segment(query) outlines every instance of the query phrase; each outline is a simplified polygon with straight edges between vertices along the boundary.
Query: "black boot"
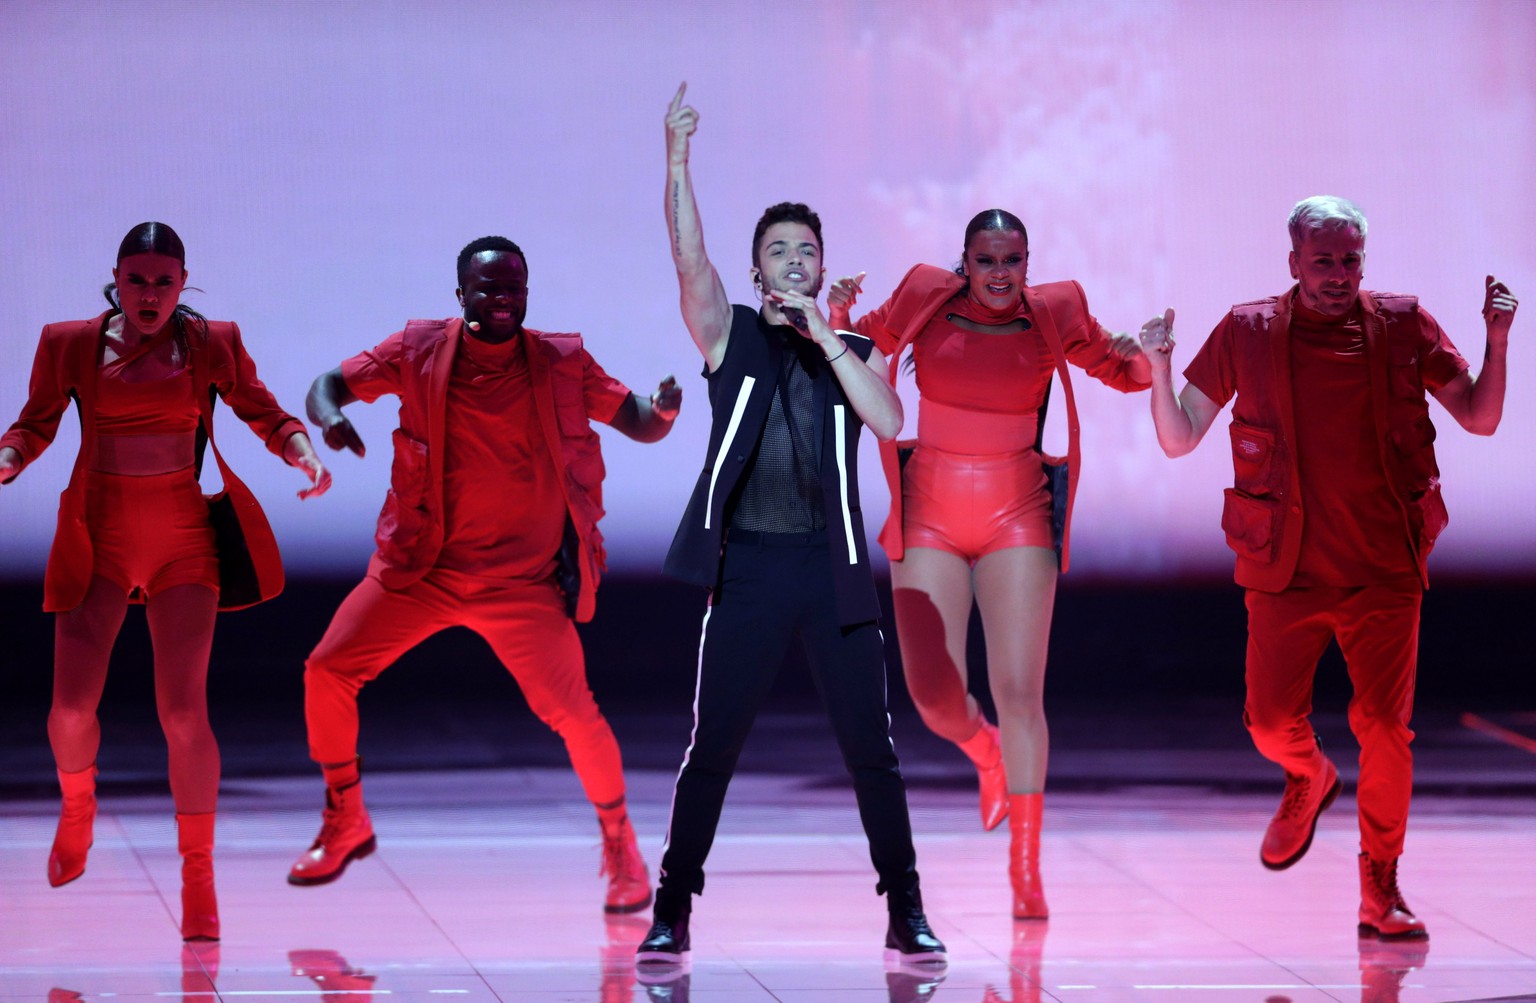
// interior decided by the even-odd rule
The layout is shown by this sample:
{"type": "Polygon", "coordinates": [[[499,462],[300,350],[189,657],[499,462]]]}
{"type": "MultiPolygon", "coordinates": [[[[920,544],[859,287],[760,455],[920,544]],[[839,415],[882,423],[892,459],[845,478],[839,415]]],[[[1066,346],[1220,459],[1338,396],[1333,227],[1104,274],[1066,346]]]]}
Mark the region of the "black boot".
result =
{"type": "Polygon", "coordinates": [[[924,913],[919,888],[915,884],[908,891],[888,891],[889,923],[885,946],[887,959],[906,964],[948,964],[945,946],[933,933],[924,913]]]}
{"type": "Polygon", "coordinates": [[[680,896],[665,888],[659,888],[656,894],[651,926],[644,940],[636,947],[636,963],[640,965],[680,965],[686,961],[690,952],[689,921],[691,910],[691,896],[685,893],[680,896]]]}

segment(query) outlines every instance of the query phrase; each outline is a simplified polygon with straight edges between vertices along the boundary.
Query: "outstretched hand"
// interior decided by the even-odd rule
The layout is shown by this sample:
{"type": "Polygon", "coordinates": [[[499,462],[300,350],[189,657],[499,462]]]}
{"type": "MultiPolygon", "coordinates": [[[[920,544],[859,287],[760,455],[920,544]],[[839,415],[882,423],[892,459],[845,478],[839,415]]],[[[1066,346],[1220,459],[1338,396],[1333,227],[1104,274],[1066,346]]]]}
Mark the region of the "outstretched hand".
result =
{"type": "Polygon", "coordinates": [[[840,308],[846,312],[851,310],[861,290],[862,282],[868,272],[860,272],[857,276],[840,278],[831,285],[828,290],[828,301],[829,309],[836,311],[840,308]]]}
{"type": "Polygon", "coordinates": [[[1481,311],[1491,337],[1498,336],[1507,337],[1519,302],[1504,282],[1496,280],[1494,276],[1488,275],[1485,280],[1485,301],[1481,311]]]}
{"type": "Polygon", "coordinates": [[[300,491],[296,494],[300,500],[321,496],[329,490],[332,480],[330,473],[320,461],[307,434],[300,432],[290,436],[285,444],[284,459],[305,474],[311,482],[311,486],[300,491]]]}
{"type": "Polygon", "coordinates": [[[689,156],[690,138],[697,129],[699,116],[697,111],[690,106],[682,104],[687,85],[685,80],[680,85],[671,102],[665,119],[667,140],[668,159],[670,164],[679,166],[687,163],[689,156]]]}
{"type": "Polygon", "coordinates": [[[326,422],[322,429],[322,436],[327,446],[334,450],[348,449],[359,457],[365,456],[366,448],[358,433],[347,418],[338,411],[334,418],[326,422]]]}
{"type": "Polygon", "coordinates": [[[322,464],[317,454],[312,453],[293,464],[310,478],[311,487],[300,490],[297,495],[300,500],[305,500],[312,497],[318,497],[324,494],[330,489],[332,482],[332,477],[329,471],[322,464]]]}
{"type": "Polygon", "coordinates": [[[649,400],[652,411],[660,417],[670,421],[676,418],[680,411],[683,393],[673,374],[668,374],[661,382],[655,392],[650,396],[649,400]]]}
{"type": "Polygon", "coordinates": [[[1141,349],[1154,369],[1167,369],[1171,367],[1171,353],[1174,346],[1173,327],[1175,311],[1169,307],[1162,316],[1152,318],[1142,325],[1138,338],[1141,349]]]}
{"type": "Polygon", "coordinates": [[[857,299],[866,272],[860,272],[857,276],[840,278],[828,288],[828,301],[829,323],[835,330],[852,330],[851,310],[857,299]]]}
{"type": "Polygon", "coordinates": [[[19,472],[22,466],[19,452],[13,447],[0,448],[0,485],[16,476],[19,472]]]}

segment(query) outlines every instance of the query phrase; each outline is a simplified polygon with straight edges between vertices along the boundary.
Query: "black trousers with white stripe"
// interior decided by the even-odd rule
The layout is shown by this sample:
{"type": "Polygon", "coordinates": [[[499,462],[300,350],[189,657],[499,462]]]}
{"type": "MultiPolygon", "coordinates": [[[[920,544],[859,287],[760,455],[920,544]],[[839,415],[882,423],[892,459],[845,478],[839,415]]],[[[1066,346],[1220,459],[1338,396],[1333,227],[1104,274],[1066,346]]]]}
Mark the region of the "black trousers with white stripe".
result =
{"type": "Polygon", "coordinates": [[[696,692],[694,733],[676,784],[660,880],[662,901],[680,904],[704,889],[704,863],[712,844],[729,782],[752,725],[794,638],[802,644],[852,782],[878,880],[876,893],[915,891],[918,882],[904,782],[890,737],[882,638],[875,621],[843,627],[836,618],[827,534],[745,534],[733,531],[725,551],[721,585],[713,594],[705,617],[696,692]]]}

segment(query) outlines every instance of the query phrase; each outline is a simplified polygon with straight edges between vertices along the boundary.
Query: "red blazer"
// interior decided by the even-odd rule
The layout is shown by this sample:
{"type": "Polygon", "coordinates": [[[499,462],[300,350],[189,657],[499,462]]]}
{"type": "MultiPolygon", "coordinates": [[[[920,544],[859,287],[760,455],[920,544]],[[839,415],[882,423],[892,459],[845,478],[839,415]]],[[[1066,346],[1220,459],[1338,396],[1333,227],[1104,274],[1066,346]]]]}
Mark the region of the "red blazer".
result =
{"type": "MultiPolygon", "coordinates": [[[[1079,444],[1080,427],[1067,363],[1068,359],[1105,384],[1125,392],[1146,389],[1150,384],[1138,383],[1127,374],[1124,362],[1112,353],[1102,328],[1093,321],[1081,286],[1073,280],[1023,288],[1033,325],[1051,348],[1068,415],[1067,493],[1061,538],[1060,568],[1068,569],[1070,521],[1080,463],[1079,444]]],[[[967,280],[953,271],[919,263],[910,270],[885,304],[860,319],[856,328],[890,359],[888,378],[895,387],[901,355],[944,304],[966,289],[967,280]]],[[[911,443],[881,442],[882,465],[891,493],[890,513],[878,539],[893,562],[903,558],[901,485],[898,447],[911,443]]],[[[1045,457],[1046,462],[1059,463],[1060,457],[1045,457]]]]}
{"type": "MultiPolygon", "coordinates": [[[[29,395],[20,416],[0,440],[0,445],[17,449],[24,469],[52,443],[60,420],[71,399],[77,404],[81,423],[81,445],[68,486],[61,497],[56,533],[45,572],[44,610],[54,612],[72,609],[83,600],[94,570],[93,550],[86,522],[86,484],[89,457],[94,454],[96,384],[108,311],[91,320],[51,323],[42,330],[29,385],[29,395]]],[[[208,321],[206,339],[192,326],[188,338],[194,377],[200,386],[206,384],[280,457],[290,435],[304,431],[303,423],[283,410],[257,375],[255,364],[244,349],[238,328],[233,322],[208,321]]],[[[257,581],[261,601],[280,593],[283,583],[281,560],[271,529],[250,490],[219,461],[257,581]]],[[[204,411],[204,423],[212,439],[212,411],[204,411]]]]}

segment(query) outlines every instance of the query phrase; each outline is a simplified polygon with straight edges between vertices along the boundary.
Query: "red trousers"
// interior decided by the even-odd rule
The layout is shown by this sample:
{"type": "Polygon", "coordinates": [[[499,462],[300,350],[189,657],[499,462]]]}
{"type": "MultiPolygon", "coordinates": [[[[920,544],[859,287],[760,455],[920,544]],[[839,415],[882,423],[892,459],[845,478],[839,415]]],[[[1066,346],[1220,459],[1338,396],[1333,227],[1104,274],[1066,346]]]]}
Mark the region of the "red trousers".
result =
{"type": "Polygon", "coordinates": [[[356,756],[359,727],[357,692],[409,649],[441,629],[464,625],[482,636],[515,679],[533,712],[564,740],[573,767],[590,801],[608,805],[622,798],[625,791],[619,747],[588,686],[580,641],[558,590],[551,582],[508,587],[483,585],[453,571],[435,569],[405,589],[392,591],[368,576],[344,600],[305,666],[306,716],[311,758],[322,764],[348,763],[356,756]]]}
{"type": "Polygon", "coordinates": [[[1290,589],[1276,594],[1248,590],[1249,632],[1247,649],[1245,722],[1259,752],[1291,773],[1313,773],[1321,764],[1309,717],[1316,666],[1330,639],[1337,638],[1353,688],[1348,721],[1360,745],[1358,795],[1361,847],[1375,859],[1395,859],[1402,853],[1412,788],[1411,717],[1416,670],[1421,588],[1417,578],[1355,588],[1317,587],[1290,589]]]}

